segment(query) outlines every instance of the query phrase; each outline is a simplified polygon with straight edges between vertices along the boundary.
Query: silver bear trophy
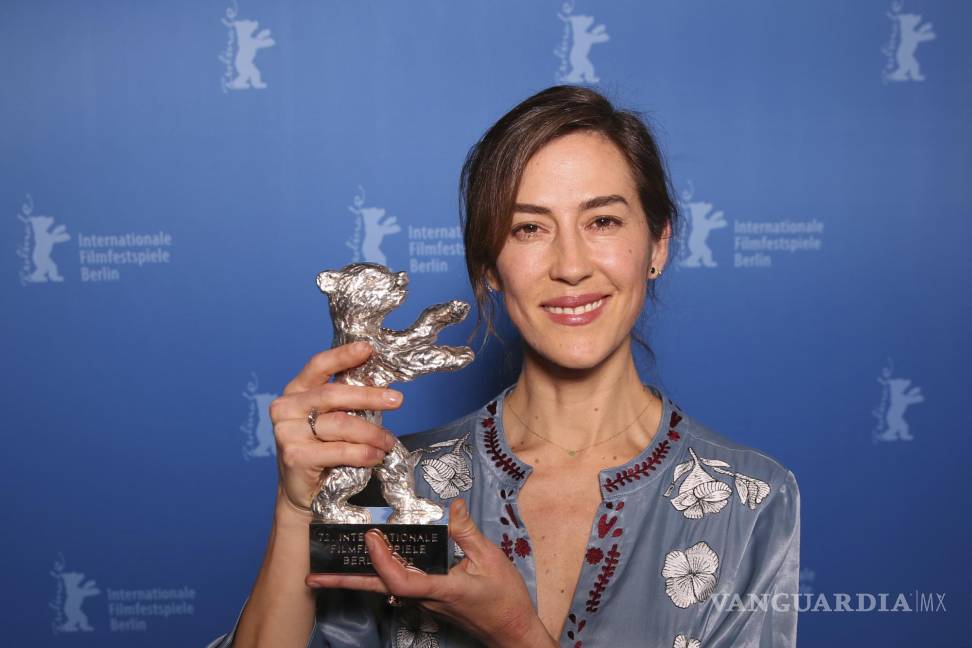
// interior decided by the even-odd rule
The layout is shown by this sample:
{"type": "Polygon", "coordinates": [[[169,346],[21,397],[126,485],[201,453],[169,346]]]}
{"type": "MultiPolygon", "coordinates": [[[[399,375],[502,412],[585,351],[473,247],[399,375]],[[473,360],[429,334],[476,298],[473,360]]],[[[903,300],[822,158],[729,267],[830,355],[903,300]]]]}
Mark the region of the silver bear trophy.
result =
{"type": "MultiPolygon", "coordinates": [[[[436,336],[444,326],[462,321],[469,312],[469,304],[456,300],[427,307],[410,327],[400,331],[382,327],[383,319],[405,300],[408,278],[405,272],[391,272],[386,266],[370,263],[354,263],[336,271],[322,271],[317,276],[318,287],[328,298],[334,331],[332,347],[361,340],[369,341],[375,350],[363,365],[334,375],[334,381],[353,385],[385,387],[394,381],[410,381],[418,376],[444,370],[452,371],[463,368],[475,358],[470,347],[454,347],[435,344],[436,336]]],[[[414,480],[415,459],[399,440],[380,466],[369,468],[345,466],[332,468],[325,474],[312,505],[315,521],[329,523],[367,524],[371,522],[369,510],[348,503],[348,499],[366,487],[374,470],[380,481],[382,495],[393,511],[387,522],[393,524],[428,524],[444,516],[444,507],[416,495],[414,480]]],[[[359,410],[349,412],[377,425],[382,423],[382,411],[359,410]]]]}

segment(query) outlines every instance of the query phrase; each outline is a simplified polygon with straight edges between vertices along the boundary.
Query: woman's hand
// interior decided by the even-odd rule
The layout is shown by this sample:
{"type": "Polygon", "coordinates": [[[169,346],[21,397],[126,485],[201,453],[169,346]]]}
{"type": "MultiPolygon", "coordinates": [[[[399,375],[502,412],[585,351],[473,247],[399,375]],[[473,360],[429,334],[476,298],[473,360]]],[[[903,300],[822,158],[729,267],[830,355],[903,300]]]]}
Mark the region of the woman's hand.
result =
{"type": "Polygon", "coordinates": [[[405,567],[393,554],[390,543],[380,531],[372,528],[365,536],[370,556],[378,576],[309,574],[304,582],[310,587],[347,588],[391,594],[398,597],[415,599],[424,608],[456,622],[490,646],[556,646],[537,615],[522,577],[504,553],[478,530],[463,501],[457,498],[450,505],[449,534],[464,552],[465,558],[445,575],[429,575],[414,567],[405,567]]]}
{"type": "MultiPolygon", "coordinates": [[[[381,463],[386,453],[394,446],[396,439],[388,430],[348,414],[348,410],[391,410],[401,405],[402,394],[396,390],[328,382],[334,374],[363,364],[372,352],[372,346],[366,342],[355,342],[316,353],[284,390],[283,395],[272,401],[269,408],[276,441],[279,476],[278,505],[282,498],[289,502],[292,512],[308,508],[319,487],[324,469],[339,466],[371,467],[381,463]],[[316,437],[310,427],[307,415],[313,407],[319,411],[315,423],[316,437]]],[[[309,519],[311,513],[303,511],[309,519]]]]}

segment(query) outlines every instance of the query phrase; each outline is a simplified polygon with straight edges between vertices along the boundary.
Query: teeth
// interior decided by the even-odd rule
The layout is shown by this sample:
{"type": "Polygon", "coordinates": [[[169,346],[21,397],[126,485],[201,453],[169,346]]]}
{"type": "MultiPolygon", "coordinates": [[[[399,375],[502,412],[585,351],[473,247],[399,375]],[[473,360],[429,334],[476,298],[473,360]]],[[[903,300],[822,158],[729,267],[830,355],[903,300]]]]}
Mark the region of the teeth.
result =
{"type": "Polygon", "coordinates": [[[589,312],[599,307],[602,303],[604,299],[599,299],[595,301],[575,308],[564,307],[544,306],[545,309],[555,314],[580,314],[589,312]]]}

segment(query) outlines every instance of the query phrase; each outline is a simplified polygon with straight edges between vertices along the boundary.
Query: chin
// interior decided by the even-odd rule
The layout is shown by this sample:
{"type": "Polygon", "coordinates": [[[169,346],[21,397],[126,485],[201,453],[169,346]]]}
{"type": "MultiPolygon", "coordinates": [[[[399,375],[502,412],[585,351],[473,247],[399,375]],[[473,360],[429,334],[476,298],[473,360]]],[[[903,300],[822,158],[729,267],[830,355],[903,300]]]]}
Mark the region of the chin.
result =
{"type": "Polygon", "coordinates": [[[605,347],[601,348],[598,344],[598,347],[563,349],[538,349],[538,353],[551,364],[568,370],[581,371],[593,369],[605,361],[611,354],[611,349],[605,347]]]}

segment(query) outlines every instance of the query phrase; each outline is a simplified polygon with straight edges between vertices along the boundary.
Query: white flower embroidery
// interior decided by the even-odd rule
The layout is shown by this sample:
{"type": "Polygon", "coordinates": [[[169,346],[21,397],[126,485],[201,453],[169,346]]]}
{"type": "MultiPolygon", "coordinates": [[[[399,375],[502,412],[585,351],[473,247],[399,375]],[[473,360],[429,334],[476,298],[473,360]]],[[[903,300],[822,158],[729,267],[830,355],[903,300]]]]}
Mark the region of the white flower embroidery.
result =
{"type": "Polygon", "coordinates": [[[662,574],[666,579],[666,592],[674,604],[680,608],[686,608],[690,605],[706,600],[714,591],[717,579],[715,573],[719,565],[719,557],[703,540],[683,551],[677,550],[669,552],[666,556],[662,574]]]}
{"type": "Polygon", "coordinates": [[[428,448],[415,451],[419,453],[427,452],[434,449],[452,446],[451,451],[438,457],[432,457],[425,459],[420,462],[425,480],[441,499],[450,499],[456,497],[459,493],[470,489],[472,484],[471,471],[468,459],[471,455],[467,442],[468,433],[462,437],[434,444],[428,448]]]}
{"type": "Polygon", "coordinates": [[[440,627],[433,617],[420,608],[410,606],[402,613],[401,622],[395,638],[395,648],[439,648],[440,644],[436,634],[440,631],[440,627]]]}
{"type": "Polygon", "coordinates": [[[703,468],[702,463],[710,467],[717,473],[733,477],[737,493],[741,502],[753,510],[769,494],[770,489],[767,483],[755,478],[732,471],[729,464],[721,460],[700,458],[693,449],[689,448],[691,459],[675,467],[672,481],[663,496],[670,497],[677,481],[688,472],[679,489],[678,495],[671,500],[672,505],[688,519],[698,519],[709,513],[717,513],[726,505],[732,490],[726,483],[714,478],[703,468]]]}
{"type": "Polygon", "coordinates": [[[685,635],[679,633],[675,638],[673,648],[701,648],[701,642],[697,639],[687,639],[685,635]]]}
{"type": "Polygon", "coordinates": [[[769,485],[765,482],[739,473],[735,473],[735,484],[740,501],[745,504],[751,509],[755,509],[758,504],[769,494],[770,490],[769,485]]]}

